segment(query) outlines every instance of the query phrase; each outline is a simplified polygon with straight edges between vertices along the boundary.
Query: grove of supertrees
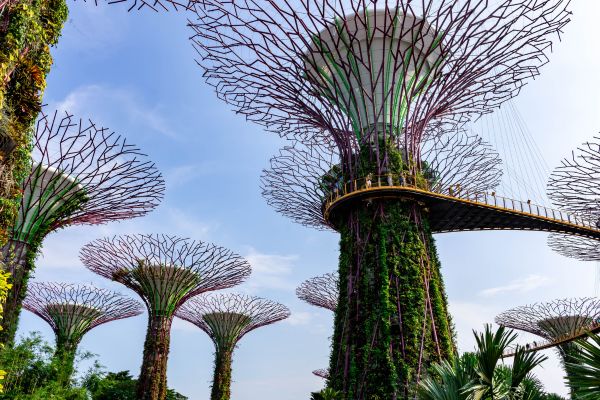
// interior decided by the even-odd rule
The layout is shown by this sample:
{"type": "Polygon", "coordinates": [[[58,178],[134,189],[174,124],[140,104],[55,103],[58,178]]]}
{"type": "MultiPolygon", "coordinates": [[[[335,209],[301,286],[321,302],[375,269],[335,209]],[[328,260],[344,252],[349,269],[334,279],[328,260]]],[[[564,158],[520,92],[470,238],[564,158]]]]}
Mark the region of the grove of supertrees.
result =
{"type": "Polygon", "coordinates": [[[161,400],[165,398],[167,390],[166,374],[172,321],[178,309],[194,296],[210,291],[228,288],[242,283],[250,274],[251,268],[247,261],[231,251],[207,242],[197,241],[161,234],[147,235],[139,234],[118,236],[111,238],[98,239],[84,246],[80,252],[81,261],[89,270],[126,286],[137,293],[145,303],[148,311],[148,325],[144,347],[142,364],[138,381],[137,398],[141,400],[161,400]]]}
{"type": "MultiPolygon", "coordinates": [[[[437,186],[441,177],[452,177],[471,161],[445,162],[456,159],[455,150],[433,152],[441,167],[450,166],[447,171],[437,171],[426,158],[424,150],[443,142],[469,143],[469,136],[462,132],[462,123],[494,110],[518,93],[548,60],[551,44],[569,20],[568,1],[509,0],[493,3],[484,0],[356,1],[299,0],[291,3],[274,0],[204,0],[195,6],[194,42],[206,80],[237,113],[296,143],[287,147],[273,160],[273,170],[284,169],[285,177],[277,178],[277,172],[267,172],[263,182],[268,201],[285,214],[304,225],[330,228],[340,232],[339,297],[335,320],[328,386],[350,399],[409,398],[430,364],[453,356],[454,344],[446,297],[426,206],[411,196],[367,194],[348,198],[343,207],[328,209],[328,200],[343,188],[357,189],[355,182],[368,189],[373,182],[387,180],[426,191],[437,186]]],[[[488,168],[475,165],[464,169],[471,176],[485,174],[488,168]]],[[[452,182],[464,188],[462,180],[452,182]]]]}
{"type": "Polygon", "coordinates": [[[124,137],[89,121],[78,119],[67,113],[61,115],[57,112],[50,115],[43,115],[37,122],[29,170],[22,184],[22,195],[18,214],[13,222],[9,240],[1,249],[6,270],[10,272],[12,287],[4,306],[3,330],[0,334],[1,343],[13,342],[17,327],[22,302],[26,292],[28,279],[35,266],[35,259],[45,237],[51,232],[73,225],[94,225],[143,216],[158,206],[163,197],[165,186],[162,176],[153,163],[135,146],[128,143],[124,137]]]}
{"type": "Polygon", "coordinates": [[[574,298],[572,299],[560,299],[547,302],[518,307],[505,311],[496,317],[495,322],[501,326],[526,332],[536,335],[545,339],[546,343],[534,343],[527,346],[529,350],[534,351],[538,348],[556,347],[560,355],[563,364],[575,362],[571,357],[579,351],[573,341],[584,337],[591,332],[600,328],[600,298],[574,298]]]}
{"type": "Polygon", "coordinates": [[[188,301],[176,312],[176,316],[195,325],[208,334],[215,346],[214,374],[211,392],[211,400],[229,400],[231,396],[230,389],[231,385],[233,353],[238,343],[247,333],[261,327],[286,319],[290,314],[289,310],[283,305],[276,302],[257,297],[229,293],[225,294],[205,295],[194,297],[188,301]]]}
{"type": "Polygon", "coordinates": [[[56,343],[54,360],[57,364],[57,375],[56,379],[59,384],[66,387],[70,382],[74,367],[74,361],[77,349],[84,335],[92,329],[104,323],[135,316],[142,313],[143,308],[140,303],[120,294],[107,290],[86,285],[46,282],[34,282],[29,286],[27,296],[22,304],[24,308],[37,315],[49,324],[54,332],[56,343]]]}

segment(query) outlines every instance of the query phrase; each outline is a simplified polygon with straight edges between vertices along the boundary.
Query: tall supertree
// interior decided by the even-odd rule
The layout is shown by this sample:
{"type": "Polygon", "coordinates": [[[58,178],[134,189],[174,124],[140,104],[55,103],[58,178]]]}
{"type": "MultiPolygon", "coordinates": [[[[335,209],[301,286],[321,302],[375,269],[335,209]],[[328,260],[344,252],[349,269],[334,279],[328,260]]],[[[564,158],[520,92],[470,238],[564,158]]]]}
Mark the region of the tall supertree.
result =
{"type": "Polygon", "coordinates": [[[548,348],[553,347],[557,348],[563,363],[574,362],[570,358],[578,349],[571,341],[584,336],[591,331],[600,329],[600,298],[575,298],[573,299],[560,299],[547,302],[513,308],[498,315],[495,320],[498,325],[527,332],[541,337],[547,340],[547,343],[535,343],[526,347],[533,351],[538,347],[548,348]]]}
{"type": "MultiPolygon", "coordinates": [[[[287,138],[330,149],[337,160],[324,180],[352,188],[356,181],[369,188],[374,181],[387,176],[422,190],[435,186],[437,176],[422,156],[424,143],[470,119],[492,111],[518,93],[527,80],[538,75],[540,67],[548,61],[552,35],[558,34],[569,19],[568,1],[509,0],[493,3],[485,0],[357,1],[299,0],[291,3],[274,0],[205,0],[194,9],[198,17],[193,38],[206,79],[235,111],[287,138]]],[[[328,386],[343,391],[348,399],[409,398],[431,362],[450,357],[453,351],[452,336],[427,207],[411,193],[371,190],[347,196],[330,207],[325,201],[323,217],[316,216],[317,226],[327,225],[340,232],[340,295],[336,317],[328,386]]],[[[299,218],[315,222],[314,215],[305,213],[299,218]]],[[[304,211],[291,210],[294,217],[304,211]]]]}
{"type": "Polygon", "coordinates": [[[166,374],[170,340],[170,331],[173,318],[177,310],[192,297],[205,292],[227,288],[240,284],[251,272],[250,264],[242,258],[229,250],[209,243],[160,234],[153,235],[128,235],[99,239],[86,245],[81,249],[80,257],[85,266],[95,273],[123,284],[134,291],[142,298],[148,309],[148,325],[140,374],[138,381],[137,398],[141,400],[161,400],[165,398],[167,389],[166,374]]]}
{"type": "Polygon", "coordinates": [[[339,295],[339,290],[338,285],[339,279],[336,273],[329,273],[324,275],[312,278],[303,282],[296,290],[297,297],[306,302],[317,307],[325,308],[331,311],[335,312],[339,295]]]}
{"type": "Polygon", "coordinates": [[[29,172],[22,185],[22,196],[18,214],[14,220],[9,242],[2,248],[5,265],[11,275],[12,288],[4,307],[4,329],[0,334],[3,344],[14,340],[22,300],[26,292],[28,279],[35,266],[35,258],[45,237],[51,232],[73,225],[94,225],[142,216],[156,208],[162,199],[165,187],[163,178],[152,162],[135,146],[128,143],[124,137],[91,122],[78,119],[67,113],[60,115],[56,112],[51,115],[41,117],[37,123],[29,172]]]}
{"type": "MultiPolygon", "coordinates": [[[[46,79],[53,63],[51,47],[57,45],[64,24],[68,18],[68,0],[0,0],[0,200],[0,246],[4,245],[9,238],[11,226],[18,209],[21,194],[19,187],[28,174],[29,154],[32,143],[30,132],[41,109],[43,93],[46,87],[46,79]]],[[[88,0],[87,3],[124,4],[130,10],[147,10],[162,11],[187,9],[187,3],[171,0],[88,0]]],[[[77,2],[85,4],[86,0],[81,0],[77,2]]]]}
{"type": "MultiPolygon", "coordinates": [[[[554,170],[550,177],[548,184],[548,195],[556,206],[565,211],[589,221],[600,228],[600,137],[595,137],[590,141],[585,143],[572,152],[570,157],[562,160],[561,165],[554,170]]],[[[566,256],[584,261],[600,261],[599,241],[580,237],[557,234],[552,234],[549,238],[549,245],[556,251],[566,256]]]]}
{"type": "Polygon", "coordinates": [[[46,321],[51,327],[55,333],[56,345],[54,359],[58,363],[57,380],[61,385],[65,386],[69,384],[74,368],[74,359],[78,346],[84,335],[92,329],[102,324],[113,321],[142,314],[143,308],[140,303],[120,294],[107,290],[86,285],[45,282],[34,282],[29,286],[27,296],[23,303],[23,307],[46,321]]]}
{"type": "Polygon", "coordinates": [[[232,371],[232,360],[234,351],[241,338],[251,331],[287,318],[290,314],[288,308],[278,303],[257,297],[228,293],[229,294],[209,295],[199,296],[189,300],[176,312],[176,316],[194,324],[207,333],[215,344],[215,360],[214,375],[211,393],[211,400],[228,400],[231,396],[230,392],[232,371]]]}

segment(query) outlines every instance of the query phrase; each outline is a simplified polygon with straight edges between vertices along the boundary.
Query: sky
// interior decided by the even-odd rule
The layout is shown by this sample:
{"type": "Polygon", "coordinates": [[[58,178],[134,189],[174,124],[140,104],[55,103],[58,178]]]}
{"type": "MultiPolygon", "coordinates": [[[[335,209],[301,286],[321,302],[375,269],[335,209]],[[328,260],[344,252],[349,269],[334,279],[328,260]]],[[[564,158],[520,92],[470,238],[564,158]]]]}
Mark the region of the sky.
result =
{"type": "MultiPolygon", "coordinates": [[[[309,392],[321,389],[324,382],[310,373],[315,369],[327,367],[332,321],[332,313],[306,305],[295,297],[294,290],[303,280],[335,270],[338,235],[299,226],[272,210],[260,195],[259,174],[283,142],[232,112],[203,81],[201,71],[194,61],[195,53],[188,39],[191,34],[184,13],[126,13],[126,7],[69,1],[70,15],[57,48],[53,49],[54,63],[44,100],[50,110],[63,109],[121,133],[147,153],[164,175],[167,187],[164,203],[144,218],[92,227],[70,227],[52,234],[44,242],[34,280],[90,283],[136,297],[129,289],[91,273],[78,260],[79,247],[97,238],[125,233],[166,233],[212,242],[241,254],[253,265],[253,275],[238,291],[264,297],[286,304],[293,313],[288,320],[253,331],[241,340],[234,356],[232,398],[239,400],[297,400],[309,398],[309,392]]],[[[484,324],[493,322],[494,316],[508,308],[558,298],[595,295],[595,264],[573,261],[554,253],[546,246],[546,234],[533,232],[473,232],[439,234],[436,238],[460,351],[474,348],[473,329],[481,330],[484,324]]],[[[540,76],[524,88],[513,104],[523,118],[545,161],[552,169],[578,145],[598,134],[600,127],[600,56],[598,50],[600,2],[572,2],[573,16],[540,76]]],[[[206,333],[186,322],[176,321],[173,327],[168,372],[168,385],[193,400],[209,398],[213,362],[213,346],[206,333]]],[[[146,326],[145,315],[99,326],[85,336],[80,348],[95,353],[109,371],[129,370],[138,375],[146,326]]],[[[548,390],[567,394],[556,354],[551,350],[544,352],[550,359],[535,371],[548,390]]],[[[39,330],[48,341],[53,341],[52,331],[41,319],[24,311],[18,334],[39,330]]],[[[532,340],[531,336],[521,335],[520,342],[532,340]]]]}

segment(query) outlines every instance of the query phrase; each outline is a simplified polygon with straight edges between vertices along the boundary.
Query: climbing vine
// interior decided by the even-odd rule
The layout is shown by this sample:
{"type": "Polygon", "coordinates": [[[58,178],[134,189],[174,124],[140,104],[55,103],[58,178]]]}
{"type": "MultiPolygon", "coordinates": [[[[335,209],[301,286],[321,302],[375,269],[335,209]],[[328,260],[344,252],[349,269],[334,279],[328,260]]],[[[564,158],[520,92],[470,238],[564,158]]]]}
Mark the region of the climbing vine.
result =
{"type": "MultiPolygon", "coordinates": [[[[371,198],[355,202],[337,215],[336,225],[341,233],[339,273],[340,279],[340,296],[335,318],[334,347],[331,352],[329,387],[344,392],[347,399],[364,399],[364,393],[369,393],[370,399],[413,398],[418,381],[427,374],[427,369],[433,362],[451,358],[454,352],[453,331],[447,308],[447,301],[434,241],[428,224],[426,207],[409,198],[371,198]]],[[[390,146],[385,145],[387,173],[412,177],[418,185],[427,185],[429,178],[434,176],[424,165],[414,168],[412,161],[390,146]]],[[[365,176],[382,172],[370,148],[358,154],[358,176],[365,176]]]]}
{"type": "MultiPolygon", "coordinates": [[[[15,242],[11,242],[11,247],[9,250],[6,262],[11,264],[4,267],[13,272],[10,281],[12,283],[11,288],[8,292],[6,302],[2,302],[5,306],[5,317],[3,322],[4,330],[0,332],[0,343],[8,344],[14,341],[18,326],[18,322],[22,303],[27,291],[27,285],[31,274],[35,268],[35,261],[41,249],[43,241],[47,234],[54,229],[54,222],[73,214],[75,210],[81,209],[88,199],[84,192],[79,192],[66,202],[57,210],[53,218],[45,219],[38,227],[35,233],[27,238],[26,253],[23,261],[19,260],[15,257],[15,242]]],[[[18,233],[15,233],[14,239],[18,239],[18,233]]]]}

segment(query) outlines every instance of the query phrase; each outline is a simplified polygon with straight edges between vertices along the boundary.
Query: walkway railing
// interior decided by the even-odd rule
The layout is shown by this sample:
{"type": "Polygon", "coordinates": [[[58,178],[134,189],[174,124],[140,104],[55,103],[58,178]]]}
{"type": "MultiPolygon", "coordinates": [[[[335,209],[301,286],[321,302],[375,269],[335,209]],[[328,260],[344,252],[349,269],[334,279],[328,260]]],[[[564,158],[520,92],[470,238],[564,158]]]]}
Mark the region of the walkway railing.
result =
{"type": "Polygon", "coordinates": [[[326,211],[336,202],[355,193],[388,188],[393,189],[417,191],[442,197],[454,199],[528,214],[538,217],[545,218],[595,230],[600,230],[595,223],[556,209],[534,204],[530,200],[524,201],[517,200],[497,195],[493,192],[489,193],[473,192],[464,189],[459,185],[453,185],[443,190],[434,184],[432,188],[426,180],[415,182],[414,176],[394,175],[386,175],[358,179],[341,184],[339,183],[329,189],[331,194],[325,202],[324,207],[326,211]]]}

